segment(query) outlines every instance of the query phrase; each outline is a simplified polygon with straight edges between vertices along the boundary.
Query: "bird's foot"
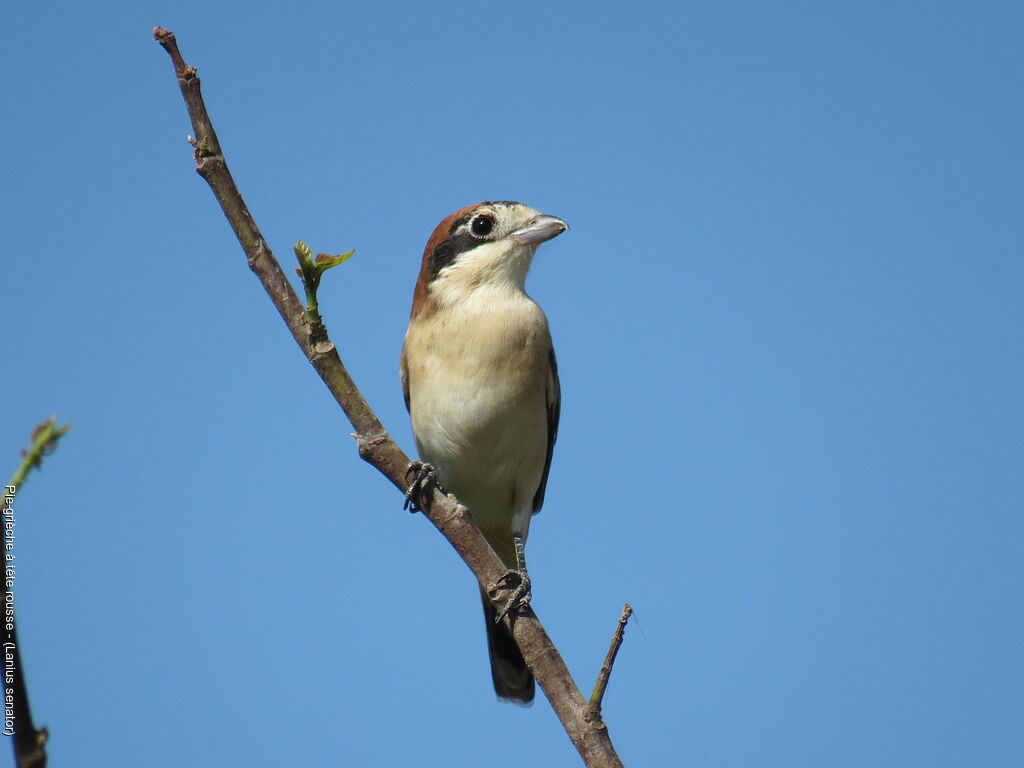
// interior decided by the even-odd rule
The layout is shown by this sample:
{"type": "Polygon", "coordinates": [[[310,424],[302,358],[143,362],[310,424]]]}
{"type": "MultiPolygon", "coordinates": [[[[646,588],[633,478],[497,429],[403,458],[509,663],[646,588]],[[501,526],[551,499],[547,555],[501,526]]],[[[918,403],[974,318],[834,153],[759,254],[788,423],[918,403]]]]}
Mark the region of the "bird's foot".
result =
{"type": "Polygon", "coordinates": [[[498,611],[495,620],[497,624],[509,613],[525,607],[529,604],[532,598],[531,581],[526,569],[510,569],[501,576],[495,586],[495,593],[500,591],[511,590],[511,594],[504,607],[498,611]]]}
{"type": "Polygon", "coordinates": [[[516,611],[528,605],[532,598],[531,581],[526,569],[524,536],[516,532],[513,536],[514,549],[516,558],[516,568],[506,571],[498,580],[495,586],[495,592],[511,589],[512,593],[504,607],[497,614],[495,622],[499,622],[512,611],[516,611]]]}
{"type": "Polygon", "coordinates": [[[424,507],[423,502],[424,498],[429,499],[429,495],[433,488],[438,487],[436,472],[434,467],[428,463],[413,460],[408,466],[406,474],[407,483],[412,478],[405,495],[405,500],[403,508],[413,513],[423,511],[424,507]]]}

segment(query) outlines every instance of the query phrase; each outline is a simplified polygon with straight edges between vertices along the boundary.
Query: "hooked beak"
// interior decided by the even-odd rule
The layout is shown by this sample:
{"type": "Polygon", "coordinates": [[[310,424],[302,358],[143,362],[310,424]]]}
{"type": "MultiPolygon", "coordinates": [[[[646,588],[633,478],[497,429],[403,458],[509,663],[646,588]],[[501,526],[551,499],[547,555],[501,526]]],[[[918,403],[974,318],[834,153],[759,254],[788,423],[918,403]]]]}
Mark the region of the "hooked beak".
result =
{"type": "Polygon", "coordinates": [[[570,228],[563,220],[556,217],[544,214],[540,214],[533,219],[525,226],[512,232],[510,236],[514,241],[522,245],[536,245],[551,239],[570,228]]]}

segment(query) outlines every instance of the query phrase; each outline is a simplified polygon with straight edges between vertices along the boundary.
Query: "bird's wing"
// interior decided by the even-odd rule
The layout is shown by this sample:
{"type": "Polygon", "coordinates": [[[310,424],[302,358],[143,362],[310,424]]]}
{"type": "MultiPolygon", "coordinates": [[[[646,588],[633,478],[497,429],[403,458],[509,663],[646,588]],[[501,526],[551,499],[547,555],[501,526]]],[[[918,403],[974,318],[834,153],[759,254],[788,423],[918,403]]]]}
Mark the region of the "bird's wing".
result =
{"type": "Polygon", "coordinates": [[[411,412],[410,405],[409,381],[405,347],[404,344],[400,360],[400,377],[405,405],[407,409],[407,412],[411,412]]]}
{"type": "Polygon", "coordinates": [[[550,349],[548,377],[546,388],[546,397],[548,436],[544,469],[540,482],[533,501],[533,514],[538,513],[542,507],[558,429],[560,414],[560,387],[555,353],[553,347],[550,349]]]}

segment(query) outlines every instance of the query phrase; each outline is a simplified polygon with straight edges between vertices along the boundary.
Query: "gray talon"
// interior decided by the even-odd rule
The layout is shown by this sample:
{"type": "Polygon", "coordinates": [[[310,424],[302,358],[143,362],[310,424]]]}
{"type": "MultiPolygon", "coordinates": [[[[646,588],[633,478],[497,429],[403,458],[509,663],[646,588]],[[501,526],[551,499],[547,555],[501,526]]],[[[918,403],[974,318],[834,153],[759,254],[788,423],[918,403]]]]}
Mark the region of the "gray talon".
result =
{"type": "Polygon", "coordinates": [[[422,502],[424,497],[433,487],[437,487],[437,479],[434,467],[428,463],[417,461],[411,461],[406,472],[406,480],[414,476],[406,492],[403,508],[413,513],[423,511],[422,502]]]}

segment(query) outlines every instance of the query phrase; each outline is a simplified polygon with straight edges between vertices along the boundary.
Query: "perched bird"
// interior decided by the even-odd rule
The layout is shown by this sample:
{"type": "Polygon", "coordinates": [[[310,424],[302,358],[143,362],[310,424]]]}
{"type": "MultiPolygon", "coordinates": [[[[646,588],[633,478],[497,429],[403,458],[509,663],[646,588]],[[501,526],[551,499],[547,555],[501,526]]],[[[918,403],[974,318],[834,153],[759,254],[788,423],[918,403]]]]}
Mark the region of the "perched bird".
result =
{"type": "MultiPolygon", "coordinates": [[[[420,458],[435,471],[438,484],[466,505],[492,548],[521,583],[512,600],[521,603],[530,598],[523,551],[532,515],[541,510],[559,421],[560,393],[555,357],[545,313],[524,291],[525,279],[537,246],[567,230],[566,222],[512,201],[491,201],[462,208],[442,220],[429,239],[424,252],[400,364],[401,381],[420,458]]],[[[534,698],[534,682],[513,639],[485,594],[483,600],[494,688],[500,698],[528,704],[534,698]]]]}

